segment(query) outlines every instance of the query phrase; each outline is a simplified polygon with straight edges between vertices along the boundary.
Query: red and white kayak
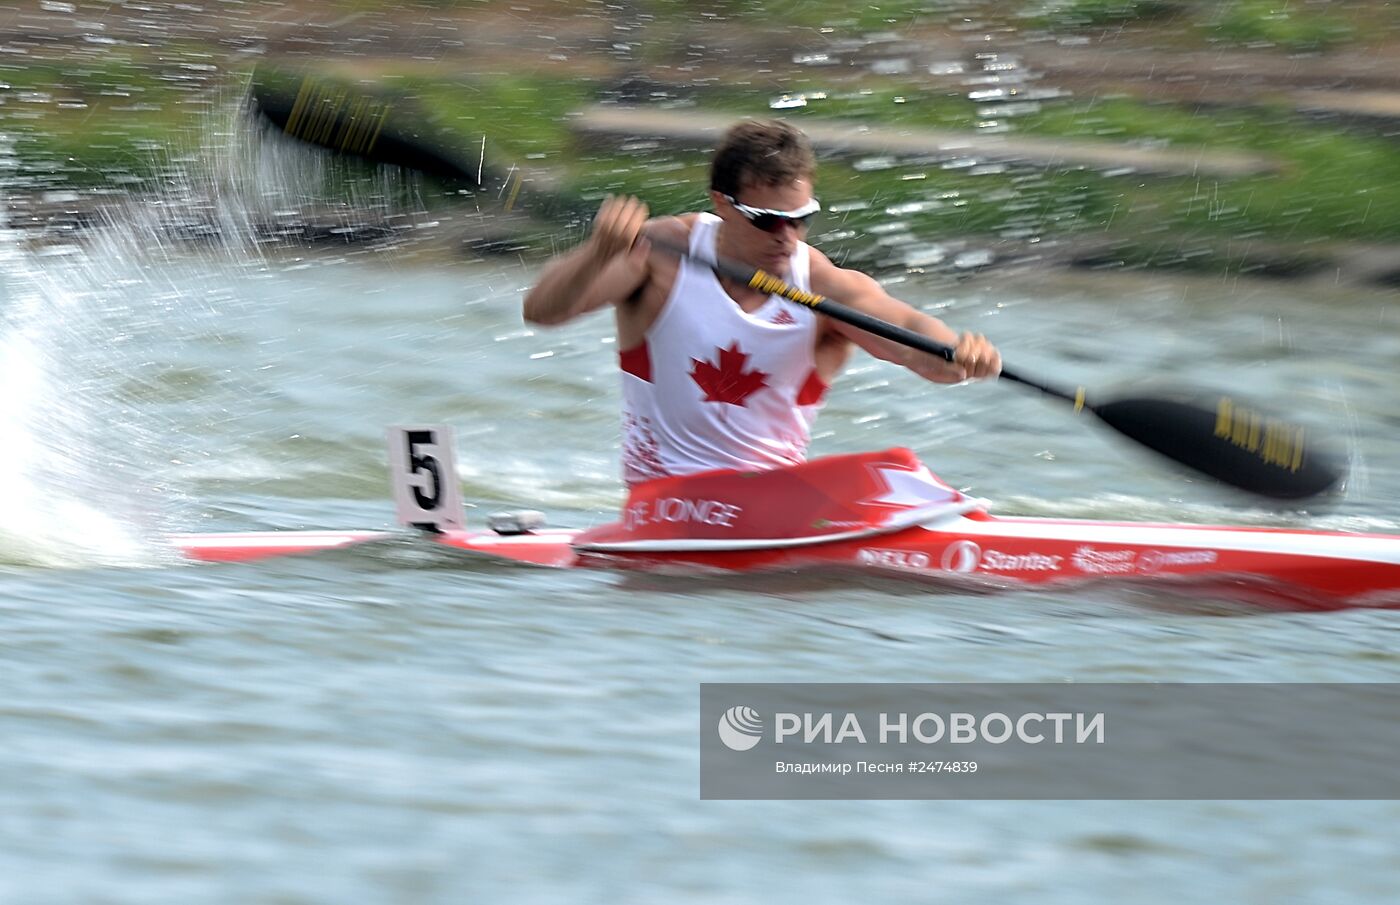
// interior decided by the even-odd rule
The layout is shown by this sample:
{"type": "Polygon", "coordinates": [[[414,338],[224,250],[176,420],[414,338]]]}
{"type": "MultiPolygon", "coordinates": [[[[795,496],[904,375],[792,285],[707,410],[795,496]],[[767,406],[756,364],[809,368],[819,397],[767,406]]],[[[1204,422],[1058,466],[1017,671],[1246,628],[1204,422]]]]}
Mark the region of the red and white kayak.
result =
{"type": "MultiPolygon", "coordinates": [[[[982,503],[942,484],[906,449],[824,458],[790,468],[761,472],[714,472],[648,482],[633,489],[619,521],[583,531],[537,528],[518,517],[505,519],[490,531],[465,530],[457,519],[434,519],[437,489],[423,463],[452,447],[419,442],[406,472],[424,480],[396,490],[404,522],[436,528],[429,541],[460,551],[545,566],[656,570],[686,568],[751,571],[829,566],[925,576],[993,587],[1037,586],[1106,580],[1183,584],[1220,592],[1236,599],[1321,609],[1400,605],[1400,536],[1291,529],[992,516],[982,503]]],[[[395,535],[387,532],[257,532],[175,536],[171,541],[190,558],[206,561],[245,561],[347,547],[395,535]]]]}

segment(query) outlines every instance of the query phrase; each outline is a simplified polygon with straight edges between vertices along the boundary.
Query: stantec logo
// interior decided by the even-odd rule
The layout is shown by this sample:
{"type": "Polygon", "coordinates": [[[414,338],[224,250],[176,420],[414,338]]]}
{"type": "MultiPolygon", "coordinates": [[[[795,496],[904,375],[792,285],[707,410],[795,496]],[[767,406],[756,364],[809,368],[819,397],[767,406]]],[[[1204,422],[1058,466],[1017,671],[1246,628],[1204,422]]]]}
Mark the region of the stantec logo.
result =
{"type": "Polygon", "coordinates": [[[958,540],[944,549],[941,559],[941,566],[944,571],[965,574],[974,572],[980,563],[982,556],[982,550],[976,543],[968,540],[958,540]]]}
{"type": "Polygon", "coordinates": [[[752,708],[745,706],[737,706],[727,709],[718,722],[718,733],[721,740],[729,749],[736,751],[746,751],[757,745],[762,740],[762,720],[760,714],[752,708]]]}

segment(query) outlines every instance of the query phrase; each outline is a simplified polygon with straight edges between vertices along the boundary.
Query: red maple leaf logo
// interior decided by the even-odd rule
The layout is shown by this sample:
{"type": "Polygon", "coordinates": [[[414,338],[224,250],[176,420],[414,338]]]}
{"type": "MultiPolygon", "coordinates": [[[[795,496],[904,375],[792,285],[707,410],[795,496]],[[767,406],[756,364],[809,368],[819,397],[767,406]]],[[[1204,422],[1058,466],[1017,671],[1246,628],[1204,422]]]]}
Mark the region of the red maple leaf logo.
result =
{"type": "Polygon", "coordinates": [[[783,308],[771,319],[771,323],[778,325],[791,325],[796,323],[795,319],[787,309],[783,308]]]}
{"type": "Polygon", "coordinates": [[[746,400],[750,395],[767,386],[766,379],[769,375],[759,370],[745,371],[749,355],[741,351],[736,340],[728,349],[718,349],[718,365],[692,358],[693,367],[689,375],[705,393],[704,401],[726,403],[739,406],[746,406],[746,400]]]}

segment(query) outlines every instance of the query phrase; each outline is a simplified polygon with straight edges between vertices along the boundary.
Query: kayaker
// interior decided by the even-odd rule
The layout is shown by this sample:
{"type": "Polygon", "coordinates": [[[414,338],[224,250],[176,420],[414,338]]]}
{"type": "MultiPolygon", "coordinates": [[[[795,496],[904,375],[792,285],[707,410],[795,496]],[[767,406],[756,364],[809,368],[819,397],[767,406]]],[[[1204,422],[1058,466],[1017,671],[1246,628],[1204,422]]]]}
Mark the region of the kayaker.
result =
{"type": "Polygon", "coordinates": [[[982,334],[957,333],[938,320],[889,295],[872,276],[839,266],[804,241],[810,218],[822,209],[813,194],[815,158],[805,134],[785,122],[747,120],[727,131],[712,158],[709,195],[714,211],[651,219],[646,205],[634,197],[608,197],[600,207],[586,242],[550,262],[523,301],[526,322],[559,325],[606,305],[614,307],[623,384],[623,471],[627,483],[722,468],[764,469],[804,462],[812,424],[829,388],[856,345],[938,384],[996,376],[1001,366],[999,351],[982,334]],[[907,348],[718,275],[704,264],[653,248],[648,235],[687,247],[698,260],[730,259],[956,348],[956,363],[907,348]]]}

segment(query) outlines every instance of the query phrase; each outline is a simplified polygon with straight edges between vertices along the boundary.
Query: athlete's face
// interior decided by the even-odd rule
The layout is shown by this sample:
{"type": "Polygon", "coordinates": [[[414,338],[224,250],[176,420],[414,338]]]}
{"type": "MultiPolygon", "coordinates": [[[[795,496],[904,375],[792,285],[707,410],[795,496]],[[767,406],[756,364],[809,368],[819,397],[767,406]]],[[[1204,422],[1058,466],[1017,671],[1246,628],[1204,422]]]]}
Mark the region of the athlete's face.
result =
{"type": "Polygon", "coordinates": [[[746,184],[732,198],[717,192],[711,192],[716,211],[726,225],[727,245],[746,262],[778,276],[785,276],[790,257],[807,233],[807,219],[815,210],[812,187],[808,179],[799,179],[782,185],[746,184]]]}

